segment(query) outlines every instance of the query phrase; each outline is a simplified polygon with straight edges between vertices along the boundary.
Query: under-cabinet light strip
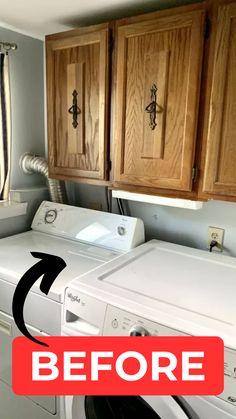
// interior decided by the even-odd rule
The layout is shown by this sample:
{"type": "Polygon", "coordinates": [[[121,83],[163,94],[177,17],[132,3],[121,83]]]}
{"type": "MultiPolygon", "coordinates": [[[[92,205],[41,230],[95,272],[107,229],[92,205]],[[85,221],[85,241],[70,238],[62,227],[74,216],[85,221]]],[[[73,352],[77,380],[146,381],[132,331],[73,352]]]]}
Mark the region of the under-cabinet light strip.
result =
{"type": "Polygon", "coordinates": [[[112,197],[114,198],[118,198],[128,200],[153,204],[173,207],[197,210],[201,209],[203,206],[203,202],[201,201],[194,201],[182,199],[162,197],[153,195],[141,194],[124,191],[118,190],[112,190],[112,197]]]}

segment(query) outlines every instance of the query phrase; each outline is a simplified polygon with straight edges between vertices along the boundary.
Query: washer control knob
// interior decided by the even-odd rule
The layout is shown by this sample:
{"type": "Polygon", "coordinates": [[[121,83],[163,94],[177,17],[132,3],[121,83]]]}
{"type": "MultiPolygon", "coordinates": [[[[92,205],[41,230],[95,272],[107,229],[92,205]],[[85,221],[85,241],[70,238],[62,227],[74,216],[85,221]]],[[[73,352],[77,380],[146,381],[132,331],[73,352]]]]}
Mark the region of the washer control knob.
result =
{"type": "Polygon", "coordinates": [[[129,334],[131,336],[148,336],[149,334],[148,332],[143,326],[139,325],[135,325],[130,329],[129,334]]]}
{"type": "Polygon", "coordinates": [[[126,230],[125,227],[121,226],[118,226],[117,229],[117,231],[120,236],[124,236],[126,234],[126,230]]]}
{"type": "Polygon", "coordinates": [[[51,210],[46,211],[45,215],[45,219],[44,219],[46,224],[51,224],[56,220],[57,216],[57,211],[55,209],[51,209],[51,210]]]}

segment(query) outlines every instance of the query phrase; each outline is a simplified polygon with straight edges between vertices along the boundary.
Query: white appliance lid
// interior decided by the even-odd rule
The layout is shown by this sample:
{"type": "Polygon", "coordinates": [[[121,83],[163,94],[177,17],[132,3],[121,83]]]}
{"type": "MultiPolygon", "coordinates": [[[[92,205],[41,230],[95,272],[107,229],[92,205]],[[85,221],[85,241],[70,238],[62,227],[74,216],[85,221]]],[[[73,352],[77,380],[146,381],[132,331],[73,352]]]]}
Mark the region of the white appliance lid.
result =
{"type": "Polygon", "coordinates": [[[130,258],[128,264],[121,265],[118,269],[111,273],[103,275],[99,279],[114,285],[140,294],[159,301],[227,323],[235,322],[236,310],[235,298],[236,292],[236,261],[232,260],[222,260],[220,256],[217,261],[212,258],[210,254],[195,252],[191,249],[187,249],[183,247],[158,244],[152,243],[145,252],[134,258],[130,258]]]}
{"type": "MultiPolygon", "coordinates": [[[[99,296],[103,299],[110,295],[108,300],[110,304],[118,305],[128,310],[134,310],[144,317],[149,312],[154,321],[154,311],[161,313],[168,323],[168,316],[174,316],[174,322],[179,330],[183,330],[192,334],[210,334],[214,333],[224,337],[230,335],[231,343],[236,348],[236,306],[235,302],[236,288],[236,259],[226,256],[212,254],[208,252],[164,242],[160,242],[153,240],[139,247],[116,261],[110,263],[87,276],[80,281],[74,281],[69,285],[99,296]],[[198,325],[197,331],[186,325],[198,325]]],[[[155,319],[161,322],[160,318],[155,319]]]]}
{"type": "MultiPolygon", "coordinates": [[[[30,252],[39,252],[52,254],[62,257],[65,261],[67,266],[59,275],[53,284],[48,297],[60,302],[63,297],[63,292],[66,285],[69,281],[82,275],[102,264],[120,255],[120,253],[111,250],[77,242],[34,231],[24,233],[5,238],[0,240],[0,278],[16,285],[21,277],[28,269],[40,260],[33,257],[30,252]]],[[[38,293],[42,293],[39,289],[40,279],[36,283],[32,290],[38,293]]]]}

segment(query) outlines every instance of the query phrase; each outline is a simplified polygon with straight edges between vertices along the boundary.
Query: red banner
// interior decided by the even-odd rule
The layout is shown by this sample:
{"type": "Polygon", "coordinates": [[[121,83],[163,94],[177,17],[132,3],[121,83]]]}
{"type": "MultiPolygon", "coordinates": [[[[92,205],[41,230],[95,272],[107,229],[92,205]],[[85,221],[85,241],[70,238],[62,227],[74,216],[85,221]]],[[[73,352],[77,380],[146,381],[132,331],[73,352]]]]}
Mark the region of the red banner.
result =
{"type": "Polygon", "coordinates": [[[24,337],[16,337],[13,343],[13,391],[19,395],[178,395],[217,395],[223,391],[224,381],[224,350],[223,341],[217,337],[151,337],[42,337],[49,347],[37,344],[24,337]]]}

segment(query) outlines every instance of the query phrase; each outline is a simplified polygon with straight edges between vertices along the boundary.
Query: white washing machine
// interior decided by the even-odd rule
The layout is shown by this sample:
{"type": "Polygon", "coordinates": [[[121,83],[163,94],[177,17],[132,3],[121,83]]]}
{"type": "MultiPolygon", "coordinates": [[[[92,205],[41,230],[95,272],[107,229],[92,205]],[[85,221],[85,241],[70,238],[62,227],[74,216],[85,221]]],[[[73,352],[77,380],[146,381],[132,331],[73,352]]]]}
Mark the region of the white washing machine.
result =
{"type": "Polygon", "coordinates": [[[24,318],[31,335],[61,335],[61,318],[63,297],[66,284],[74,278],[79,277],[105,263],[123,254],[144,241],[144,227],[142,221],[134,218],[75,207],[45,201],[41,205],[34,218],[31,231],[6,238],[0,240],[0,419],[24,419],[28,417],[36,419],[57,419],[61,417],[59,398],[53,397],[16,397],[11,390],[11,346],[13,338],[20,334],[12,318],[12,299],[16,285],[24,273],[39,260],[32,257],[30,251],[53,254],[62,257],[67,265],[53,284],[48,295],[42,294],[39,288],[40,280],[33,286],[27,297],[24,308],[24,318]]]}
{"type": "MultiPolygon", "coordinates": [[[[63,335],[92,335],[93,330],[100,335],[113,335],[124,336],[136,329],[138,335],[177,335],[220,336],[225,342],[225,391],[217,397],[200,397],[196,396],[175,398],[154,396],[141,399],[150,406],[150,417],[147,412],[143,417],[169,419],[183,417],[203,419],[236,419],[236,306],[235,302],[236,290],[236,259],[168,243],[153,240],[135,249],[128,254],[101,267],[79,280],[72,281],[66,290],[62,331],[63,335]],[[153,411],[157,414],[152,417],[153,411]],[[79,304],[79,299],[83,304],[79,304]]],[[[88,402],[95,407],[89,409],[85,398],[75,397],[64,398],[66,419],[90,419],[113,418],[112,414],[105,416],[99,413],[109,401],[109,398],[96,397],[88,402]]],[[[135,417],[124,412],[123,416],[116,415],[119,404],[119,397],[109,405],[114,411],[114,418],[129,419],[135,417]]],[[[128,404],[134,402],[134,408],[139,419],[139,404],[136,397],[126,399],[128,404]]],[[[125,399],[121,399],[121,411],[125,399]]]]}

